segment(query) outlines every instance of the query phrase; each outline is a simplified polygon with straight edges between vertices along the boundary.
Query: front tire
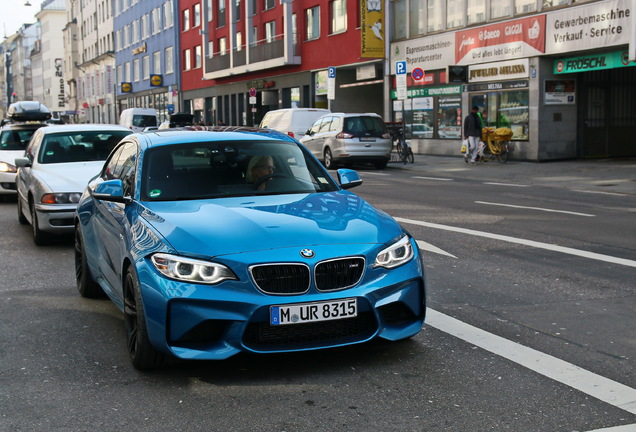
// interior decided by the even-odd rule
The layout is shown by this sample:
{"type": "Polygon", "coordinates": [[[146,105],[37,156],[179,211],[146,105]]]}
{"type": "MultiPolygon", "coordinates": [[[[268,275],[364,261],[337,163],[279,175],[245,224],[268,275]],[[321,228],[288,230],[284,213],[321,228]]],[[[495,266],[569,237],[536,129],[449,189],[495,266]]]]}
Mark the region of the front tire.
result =
{"type": "Polygon", "coordinates": [[[96,298],[103,297],[104,293],[100,286],[95,282],[90,273],[87,262],[83,238],[79,226],[77,226],[75,233],[75,268],[77,289],[82,297],[89,298],[96,298]]]}
{"type": "Polygon", "coordinates": [[[27,225],[28,223],[28,219],[24,216],[22,202],[19,196],[18,195],[17,202],[17,212],[18,220],[21,225],[27,225]]]}
{"type": "Polygon", "coordinates": [[[336,164],[333,159],[333,156],[331,150],[327,147],[324,151],[324,164],[327,169],[336,169],[336,164]]]}
{"type": "Polygon", "coordinates": [[[124,308],[126,332],[126,339],[129,356],[134,367],[140,370],[151,370],[159,366],[162,361],[162,356],[151,344],[148,336],[144,309],[138,279],[132,264],[127,269],[124,285],[124,308]]]}
{"type": "Polygon", "coordinates": [[[49,244],[50,240],[49,232],[48,234],[40,229],[37,216],[37,212],[33,203],[31,203],[31,216],[32,220],[31,221],[33,237],[34,243],[39,246],[43,246],[49,244]]]}

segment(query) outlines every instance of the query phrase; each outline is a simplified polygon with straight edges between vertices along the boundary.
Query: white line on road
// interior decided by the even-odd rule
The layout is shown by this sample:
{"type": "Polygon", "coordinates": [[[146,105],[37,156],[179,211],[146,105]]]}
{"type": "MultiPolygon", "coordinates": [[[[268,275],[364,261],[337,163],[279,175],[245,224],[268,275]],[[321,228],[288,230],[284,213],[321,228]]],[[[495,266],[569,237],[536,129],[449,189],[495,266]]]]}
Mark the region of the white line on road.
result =
{"type": "Polygon", "coordinates": [[[575,212],[551,209],[535,207],[523,206],[507,204],[499,203],[495,203],[479,201],[475,201],[475,203],[480,204],[496,206],[508,207],[513,208],[534,210],[548,212],[561,213],[580,216],[589,217],[595,217],[596,215],[575,212]]]}
{"type": "Polygon", "coordinates": [[[636,424],[630,424],[626,425],[611,427],[599,429],[588,431],[589,432],[636,432],[636,424]]]}
{"type": "Polygon", "coordinates": [[[426,324],[435,328],[525,367],[538,373],[633,414],[636,414],[636,389],[627,386],[583,369],[577,366],[533,349],[490,333],[429,308],[426,317],[426,324]]]}
{"type": "Polygon", "coordinates": [[[418,244],[419,249],[426,251],[443,255],[448,256],[453,258],[457,258],[457,257],[431,244],[420,240],[416,240],[417,246],[418,244]]]}
{"type": "Polygon", "coordinates": [[[366,175],[370,175],[385,176],[389,176],[390,174],[378,172],[368,172],[366,171],[362,174],[366,175]]]}
{"type": "Polygon", "coordinates": [[[525,185],[515,184],[505,183],[489,182],[485,182],[482,184],[495,185],[502,186],[521,187],[532,187],[529,185],[525,185]]]}
{"type": "Polygon", "coordinates": [[[418,176],[414,176],[411,178],[418,179],[430,180],[439,181],[452,181],[455,179],[443,178],[428,177],[418,176]]]}
{"type": "Polygon", "coordinates": [[[543,249],[567,254],[630,267],[636,267],[636,261],[587,251],[545,243],[490,233],[462,228],[397,217],[394,219],[402,223],[417,225],[431,228],[438,229],[482,237],[543,249]]]}

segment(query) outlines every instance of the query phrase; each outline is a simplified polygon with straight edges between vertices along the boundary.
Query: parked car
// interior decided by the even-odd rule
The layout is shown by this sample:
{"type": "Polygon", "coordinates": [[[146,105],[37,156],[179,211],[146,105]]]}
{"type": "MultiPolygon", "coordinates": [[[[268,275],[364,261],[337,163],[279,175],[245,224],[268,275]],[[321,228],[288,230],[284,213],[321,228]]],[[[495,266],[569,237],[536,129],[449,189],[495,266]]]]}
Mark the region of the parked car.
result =
{"type": "Polygon", "coordinates": [[[426,307],[424,270],[415,240],[392,218],[347,190],[363,182],[354,170],[338,170],[338,184],[305,148],[286,135],[274,131],[227,127],[224,132],[205,130],[160,130],[150,134],[132,134],[119,144],[81,198],[75,216],[75,270],[80,296],[97,298],[105,292],[124,314],[128,352],[134,366],[139,369],[154,369],[166,357],[207,360],[225,359],[241,352],[266,353],[312,350],[361,343],[376,338],[396,340],[412,337],[422,329],[426,307]]]}
{"type": "Polygon", "coordinates": [[[267,128],[288,134],[292,137],[300,140],[305,134],[316,119],[330,112],[328,109],[308,108],[290,108],[286,109],[280,109],[267,112],[260,123],[260,128],[267,128]]]}
{"type": "Polygon", "coordinates": [[[158,127],[159,123],[158,113],[156,109],[150,108],[129,108],[123,110],[120,115],[120,120],[119,124],[135,132],[142,132],[145,128],[152,127],[158,127]]]}
{"type": "Polygon", "coordinates": [[[377,169],[385,168],[389,160],[392,147],[392,140],[381,116],[373,113],[362,114],[358,113],[332,113],[323,116],[316,120],[307,133],[300,141],[318,158],[323,161],[324,165],[329,169],[334,169],[340,164],[345,164],[350,166],[355,163],[373,163],[377,169]]]}
{"type": "Polygon", "coordinates": [[[194,121],[194,115],[187,113],[175,113],[170,116],[169,121],[165,121],[161,123],[158,129],[166,129],[186,126],[193,125],[194,121]]]}
{"type": "Polygon", "coordinates": [[[79,199],[89,180],[99,172],[110,152],[121,139],[132,132],[128,129],[120,126],[99,124],[101,125],[75,124],[43,127],[35,132],[23,156],[15,159],[18,170],[16,180],[18,198],[17,203],[18,220],[22,224],[31,224],[34,242],[38,245],[47,244],[52,235],[69,233],[74,230],[73,215],[79,199]]]}
{"type": "Polygon", "coordinates": [[[17,123],[10,122],[0,129],[0,196],[10,196],[16,194],[16,178],[17,168],[15,165],[15,159],[24,155],[26,147],[35,131],[48,124],[39,122],[17,123]]]}

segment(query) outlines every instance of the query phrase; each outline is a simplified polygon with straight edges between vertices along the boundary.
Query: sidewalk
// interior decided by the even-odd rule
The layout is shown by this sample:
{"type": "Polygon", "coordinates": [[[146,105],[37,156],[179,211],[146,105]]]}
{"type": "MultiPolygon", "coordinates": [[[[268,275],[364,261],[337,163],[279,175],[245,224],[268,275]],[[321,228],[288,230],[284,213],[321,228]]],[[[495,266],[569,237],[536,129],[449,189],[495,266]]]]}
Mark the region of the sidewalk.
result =
{"type": "Polygon", "coordinates": [[[494,160],[472,166],[466,164],[461,156],[453,157],[415,155],[415,164],[405,164],[393,162],[389,164],[390,169],[400,169],[412,171],[421,176],[456,178],[460,177],[482,181],[487,181],[531,185],[554,186],[596,192],[627,194],[636,196],[636,158],[630,158],[541,162],[524,162],[510,161],[504,164],[494,160]]]}

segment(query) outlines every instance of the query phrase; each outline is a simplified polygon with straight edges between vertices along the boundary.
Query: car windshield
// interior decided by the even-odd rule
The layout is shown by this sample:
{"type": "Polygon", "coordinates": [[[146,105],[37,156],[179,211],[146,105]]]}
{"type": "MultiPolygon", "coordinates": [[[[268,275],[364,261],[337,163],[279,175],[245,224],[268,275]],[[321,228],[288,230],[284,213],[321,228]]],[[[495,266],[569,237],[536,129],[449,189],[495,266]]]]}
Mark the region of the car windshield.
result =
{"type": "Polygon", "coordinates": [[[156,116],[152,115],[134,115],[133,118],[132,122],[133,126],[140,127],[158,126],[157,125],[157,120],[156,116]]]}
{"type": "Polygon", "coordinates": [[[80,132],[70,132],[49,134],[44,137],[39,155],[38,162],[43,164],[92,161],[105,160],[111,151],[121,139],[131,133],[128,131],[82,131],[80,132]]]}
{"type": "Polygon", "coordinates": [[[337,190],[337,186],[321,165],[303,149],[295,143],[270,141],[228,141],[164,146],[147,150],[143,157],[141,199],[145,201],[165,201],[273,194],[327,192],[337,190]]]}
{"type": "Polygon", "coordinates": [[[1,132],[0,137],[0,150],[24,150],[26,147],[35,131],[35,129],[30,130],[6,130],[1,132]]]}
{"type": "Polygon", "coordinates": [[[368,116],[360,116],[358,117],[346,117],[345,119],[343,131],[351,134],[357,137],[364,136],[381,137],[387,132],[386,127],[382,119],[378,117],[368,116]]]}

